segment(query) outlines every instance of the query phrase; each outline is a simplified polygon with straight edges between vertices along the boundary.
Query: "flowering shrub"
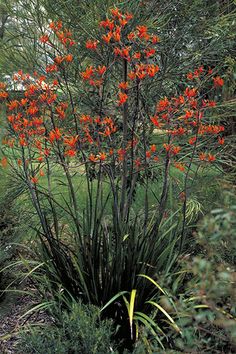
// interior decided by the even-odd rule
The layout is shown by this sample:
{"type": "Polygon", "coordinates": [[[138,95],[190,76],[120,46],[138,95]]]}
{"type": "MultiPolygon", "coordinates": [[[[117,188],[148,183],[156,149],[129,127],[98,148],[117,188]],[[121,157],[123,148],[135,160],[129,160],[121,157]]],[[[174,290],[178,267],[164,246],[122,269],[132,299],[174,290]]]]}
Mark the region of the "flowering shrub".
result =
{"type": "MultiPolygon", "coordinates": [[[[157,102],[151,102],[146,95],[149,86],[161,70],[158,53],[159,38],[150,32],[145,24],[137,25],[131,13],[121,13],[119,9],[113,8],[109,17],[99,23],[100,40],[92,38],[85,43],[88,55],[81,64],[82,68],[76,83],[80,91],[79,97],[70,80],[73,64],[76,60],[76,40],[70,30],[64,28],[61,21],[51,23],[49,28],[38,41],[44,52],[47,64],[43,73],[24,74],[20,69],[12,78],[24,86],[23,97],[11,99],[10,94],[2,82],[0,96],[7,108],[8,133],[3,142],[6,155],[2,160],[2,166],[10,165],[12,172],[26,184],[41,227],[38,232],[44,251],[41,255],[52,260],[45,265],[49,277],[54,281],[59,279],[65,288],[74,296],[97,305],[103,305],[120,291],[129,291],[140,288],[135,305],[137,309],[145,307],[144,302],[153,295],[152,284],[145,279],[136,277],[141,273],[155,278],[158,272],[168,270],[184,246],[187,199],[190,193],[189,180],[193,181],[199,167],[214,163],[217,157],[213,151],[224,143],[223,133],[224,127],[216,124],[210,113],[215,109],[216,103],[212,98],[213,92],[223,86],[224,81],[213,69],[202,66],[187,74],[188,86],[181,92],[176,92],[171,98],[163,97],[157,102]],[[182,226],[171,217],[170,222],[178,231],[177,236],[168,230],[168,206],[169,184],[175,170],[184,176],[177,197],[182,226]],[[141,180],[144,187],[142,210],[135,211],[135,193],[141,180]],[[154,206],[149,202],[154,176],[158,177],[158,195],[154,195],[156,202],[154,206]],[[82,207],[80,191],[81,175],[85,176],[86,208],[82,207]],[[63,181],[56,187],[52,175],[54,171],[63,174],[63,181]],[[57,197],[61,187],[67,185],[68,195],[62,191],[60,201],[57,197]],[[158,136],[158,143],[153,142],[154,136],[158,136]]],[[[117,324],[125,322],[129,327],[129,322],[124,314],[124,306],[118,301],[107,308],[107,316],[116,317],[117,324]]]]}

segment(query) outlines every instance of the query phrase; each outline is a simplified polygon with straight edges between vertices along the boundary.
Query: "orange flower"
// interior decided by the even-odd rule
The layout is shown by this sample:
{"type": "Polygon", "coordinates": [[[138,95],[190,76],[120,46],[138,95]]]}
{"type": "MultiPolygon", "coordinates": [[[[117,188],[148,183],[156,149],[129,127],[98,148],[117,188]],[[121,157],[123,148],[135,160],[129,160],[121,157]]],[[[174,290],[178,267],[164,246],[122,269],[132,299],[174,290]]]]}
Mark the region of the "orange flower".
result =
{"type": "Polygon", "coordinates": [[[128,95],[125,93],[119,92],[119,98],[118,105],[120,106],[124,104],[127,100],[128,99],[128,95]]]}
{"type": "Polygon", "coordinates": [[[110,10],[113,17],[117,17],[118,19],[121,18],[122,15],[121,14],[117,8],[114,8],[110,10]]]}
{"type": "Polygon", "coordinates": [[[126,153],[126,150],[124,149],[118,149],[117,154],[118,152],[118,159],[119,161],[123,161],[126,153]]]}
{"type": "Polygon", "coordinates": [[[39,39],[40,42],[43,43],[47,43],[49,40],[49,36],[47,35],[42,35],[39,39]]]}
{"type": "Polygon", "coordinates": [[[18,107],[19,103],[17,100],[15,100],[11,101],[8,105],[7,104],[9,111],[16,109],[18,107]]]}
{"type": "Polygon", "coordinates": [[[131,21],[129,20],[133,19],[133,14],[127,12],[126,14],[125,12],[125,17],[127,21],[131,21]]]}
{"type": "Polygon", "coordinates": [[[185,95],[189,98],[194,97],[197,95],[197,89],[195,88],[190,89],[188,86],[185,91],[185,95]]]}
{"type": "Polygon", "coordinates": [[[20,146],[27,146],[27,143],[24,137],[20,137],[19,142],[20,146]]]}
{"type": "Polygon", "coordinates": [[[199,158],[201,161],[205,161],[206,159],[206,154],[202,152],[202,153],[199,154],[199,158]]]}
{"type": "Polygon", "coordinates": [[[22,99],[21,100],[21,104],[20,102],[21,106],[22,106],[26,105],[28,101],[28,99],[26,98],[22,99]]]}
{"type": "Polygon", "coordinates": [[[106,160],[106,156],[107,157],[105,153],[101,152],[98,154],[98,159],[99,157],[100,161],[102,161],[106,160]]]}
{"type": "Polygon", "coordinates": [[[112,32],[108,32],[108,34],[107,35],[103,35],[102,38],[107,44],[109,44],[111,40],[112,36],[112,32]]]}
{"type": "Polygon", "coordinates": [[[107,70],[106,66],[98,66],[97,71],[99,74],[100,75],[102,76],[106,71],[107,70]]]}
{"type": "Polygon", "coordinates": [[[129,89],[128,88],[128,82],[122,82],[119,84],[119,88],[125,90],[129,89]]]}
{"type": "Polygon", "coordinates": [[[119,22],[122,27],[125,27],[127,24],[128,23],[127,19],[121,19],[123,18],[119,19],[119,22]]]}
{"type": "Polygon", "coordinates": [[[130,47],[127,47],[123,48],[120,55],[122,55],[120,56],[128,60],[129,61],[130,61],[130,57],[129,53],[130,51],[130,47]]]}
{"type": "Polygon", "coordinates": [[[147,150],[149,151],[146,151],[146,158],[150,158],[151,156],[151,151],[147,150]]]}
{"type": "Polygon", "coordinates": [[[121,38],[121,29],[118,25],[113,33],[113,38],[116,42],[120,42],[121,38]]]}
{"type": "Polygon", "coordinates": [[[158,117],[157,116],[154,116],[150,117],[150,119],[152,122],[156,127],[160,127],[160,122],[159,124],[158,117]]]}
{"type": "Polygon", "coordinates": [[[3,168],[6,168],[8,164],[8,161],[6,157],[3,157],[1,160],[1,164],[3,168]]]}
{"type": "Polygon", "coordinates": [[[129,80],[134,80],[136,76],[135,72],[134,71],[130,71],[128,74],[128,77],[131,79],[129,80]]]}
{"type": "Polygon", "coordinates": [[[216,102],[212,100],[210,101],[208,101],[208,107],[215,107],[216,106],[216,102]]]}
{"type": "Polygon", "coordinates": [[[65,154],[66,156],[73,157],[76,155],[76,151],[71,149],[70,149],[66,151],[65,154]]]}
{"type": "Polygon", "coordinates": [[[189,72],[187,75],[187,79],[189,80],[193,80],[194,78],[194,76],[192,72],[189,72]]]}
{"type": "Polygon", "coordinates": [[[213,78],[214,85],[215,89],[217,87],[222,87],[224,85],[224,81],[220,76],[216,76],[218,77],[213,78]]]}
{"type": "Polygon", "coordinates": [[[0,89],[5,89],[6,88],[6,84],[4,82],[0,82],[0,89]]]}
{"type": "Polygon", "coordinates": [[[209,153],[208,156],[208,161],[211,162],[215,161],[216,159],[217,158],[213,155],[209,153]]]}
{"type": "Polygon", "coordinates": [[[101,21],[100,23],[100,27],[107,28],[109,28],[110,31],[114,29],[114,21],[110,21],[109,19],[104,20],[106,21],[101,21]]]}
{"type": "Polygon", "coordinates": [[[73,136],[69,137],[65,137],[64,140],[64,144],[68,146],[72,149],[74,149],[76,146],[78,140],[78,136],[73,137],[73,136]]]}
{"type": "Polygon", "coordinates": [[[223,145],[225,143],[225,139],[222,137],[218,137],[218,141],[220,145],[223,145]]]}
{"type": "Polygon", "coordinates": [[[132,32],[131,32],[127,35],[127,39],[130,41],[134,41],[132,40],[135,38],[135,34],[132,32]]]}
{"type": "Polygon", "coordinates": [[[63,62],[64,58],[60,56],[58,56],[54,58],[54,62],[58,65],[59,65],[63,62]]]}
{"type": "Polygon", "coordinates": [[[8,93],[4,91],[3,91],[1,92],[0,93],[0,99],[6,99],[8,97],[8,93]]]}
{"type": "Polygon", "coordinates": [[[184,165],[181,163],[175,162],[174,165],[176,168],[183,172],[185,169],[184,165]]]}
{"type": "Polygon", "coordinates": [[[178,146],[173,146],[171,150],[171,151],[173,155],[177,155],[181,150],[182,149],[178,146]]]}
{"type": "Polygon", "coordinates": [[[193,137],[189,139],[189,143],[190,145],[194,145],[194,144],[196,141],[196,137],[193,137]]]}
{"type": "Polygon", "coordinates": [[[73,58],[73,55],[72,54],[68,54],[65,58],[66,61],[68,62],[72,62],[73,58]]]}
{"type": "Polygon", "coordinates": [[[94,68],[91,66],[87,68],[86,69],[84,72],[81,72],[81,75],[84,80],[89,80],[94,73],[94,68]]]}
{"type": "Polygon", "coordinates": [[[154,144],[153,143],[150,147],[151,152],[155,152],[156,150],[156,145],[154,144]]]}
{"type": "Polygon", "coordinates": [[[46,72],[48,73],[51,72],[58,71],[58,68],[56,64],[50,64],[52,65],[48,65],[46,68],[46,72]]]}
{"type": "Polygon", "coordinates": [[[92,50],[96,50],[97,48],[98,41],[96,41],[88,40],[86,43],[86,48],[92,50]]]}
{"type": "Polygon", "coordinates": [[[33,177],[32,176],[31,181],[33,184],[37,184],[38,182],[38,178],[37,177],[33,177]]]}
{"type": "Polygon", "coordinates": [[[52,130],[49,134],[49,140],[51,143],[55,140],[56,140],[58,141],[61,137],[61,133],[59,129],[60,128],[55,128],[55,130],[52,130]]]}
{"type": "Polygon", "coordinates": [[[150,48],[152,49],[149,49],[145,50],[145,54],[147,58],[148,58],[154,55],[156,51],[157,50],[150,48]]]}
{"type": "Polygon", "coordinates": [[[41,169],[39,173],[42,178],[45,174],[43,170],[41,169]]]}
{"type": "Polygon", "coordinates": [[[141,26],[137,26],[136,28],[138,32],[138,34],[137,34],[139,38],[146,38],[148,28],[147,30],[147,26],[143,26],[145,25],[141,26]]]}
{"type": "Polygon", "coordinates": [[[61,106],[55,108],[56,112],[62,120],[63,119],[65,118],[65,112],[66,111],[62,110],[61,106]]]}
{"type": "Polygon", "coordinates": [[[164,143],[163,146],[166,151],[169,152],[171,148],[171,145],[169,144],[164,143]]]}
{"type": "Polygon", "coordinates": [[[159,101],[157,108],[158,108],[158,111],[163,111],[169,107],[169,100],[165,97],[164,99],[159,101]]]}
{"type": "Polygon", "coordinates": [[[148,73],[149,77],[154,77],[156,73],[160,70],[158,65],[150,64],[152,65],[148,65],[146,69],[147,71],[147,75],[148,73]]]}
{"type": "Polygon", "coordinates": [[[185,114],[185,118],[188,119],[192,117],[193,115],[193,111],[191,111],[187,110],[185,114]]]}
{"type": "Polygon", "coordinates": [[[152,37],[152,44],[158,44],[156,43],[160,42],[160,38],[158,36],[154,35],[152,37]]]}
{"type": "Polygon", "coordinates": [[[141,57],[141,53],[140,52],[136,52],[133,54],[133,58],[136,59],[140,59],[141,57]]]}
{"type": "Polygon", "coordinates": [[[89,159],[91,162],[95,162],[99,159],[93,154],[90,154],[89,159]]]}

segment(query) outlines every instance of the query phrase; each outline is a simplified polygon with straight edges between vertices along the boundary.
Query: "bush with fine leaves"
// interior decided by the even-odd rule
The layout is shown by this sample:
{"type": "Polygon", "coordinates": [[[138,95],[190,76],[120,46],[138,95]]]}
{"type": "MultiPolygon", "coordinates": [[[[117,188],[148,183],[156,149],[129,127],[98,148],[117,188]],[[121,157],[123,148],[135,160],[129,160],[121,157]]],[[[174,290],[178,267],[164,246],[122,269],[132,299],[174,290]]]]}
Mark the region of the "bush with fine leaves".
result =
{"type": "Polygon", "coordinates": [[[52,325],[49,327],[31,327],[25,336],[23,332],[18,347],[18,353],[22,353],[22,349],[25,354],[75,354],[81,353],[86,354],[95,354],[116,353],[111,344],[112,326],[110,321],[101,321],[99,316],[100,312],[99,309],[93,306],[86,306],[79,303],[74,303],[71,307],[70,312],[58,310],[58,316],[57,320],[60,319],[56,325],[52,325]]]}

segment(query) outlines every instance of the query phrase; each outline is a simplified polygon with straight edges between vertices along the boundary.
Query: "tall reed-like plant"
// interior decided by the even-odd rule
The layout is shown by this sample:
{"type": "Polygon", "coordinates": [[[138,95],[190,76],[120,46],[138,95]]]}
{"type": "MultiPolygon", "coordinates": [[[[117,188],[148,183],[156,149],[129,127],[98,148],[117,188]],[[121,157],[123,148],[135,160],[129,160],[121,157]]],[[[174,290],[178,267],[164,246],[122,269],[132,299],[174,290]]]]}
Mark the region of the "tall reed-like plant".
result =
{"type": "Polygon", "coordinates": [[[23,87],[22,98],[12,99],[2,83],[0,97],[6,103],[8,130],[4,142],[5,157],[2,161],[3,165],[9,164],[14,177],[26,186],[36,216],[34,224],[40,243],[40,256],[45,262],[45,270],[52,284],[61,284],[74,297],[102,307],[113,297],[117,299],[104,310],[107,315],[116,319],[118,324],[129,323],[125,305],[116,295],[127,291],[138,295],[133,297],[136,313],[145,309],[150,310],[153,295],[157,290],[149,279],[157,280],[160,273],[168,273],[184,246],[186,233],[188,199],[199,168],[215,162],[216,158],[211,151],[216,145],[220,146],[225,142],[220,135],[225,128],[214,123],[214,112],[216,104],[213,99],[215,90],[223,86],[223,79],[213,70],[202,66],[187,74],[188,85],[180,92],[176,91],[173,97],[163,97],[157,103],[149,99],[148,90],[162,69],[158,52],[159,37],[149,32],[145,23],[139,25],[132,14],[114,8],[100,23],[98,32],[84,44],[88,54],[81,64],[81,73],[76,72],[72,63],[81,59],[76,48],[78,40],[60,21],[51,23],[39,41],[46,63],[43,73],[25,74],[20,70],[12,79],[23,87]],[[170,185],[176,182],[178,192],[170,198],[177,201],[173,206],[169,199],[170,185]],[[72,84],[71,77],[76,78],[76,89],[72,84]]]}

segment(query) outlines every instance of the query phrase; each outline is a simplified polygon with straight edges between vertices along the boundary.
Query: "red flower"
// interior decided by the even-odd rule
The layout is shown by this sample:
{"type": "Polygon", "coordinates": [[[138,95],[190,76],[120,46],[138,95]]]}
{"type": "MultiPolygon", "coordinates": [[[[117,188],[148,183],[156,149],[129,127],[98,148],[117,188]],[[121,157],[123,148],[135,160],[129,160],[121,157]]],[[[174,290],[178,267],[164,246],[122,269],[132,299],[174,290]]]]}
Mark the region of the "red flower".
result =
{"type": "Polygon", "coordinates": [[[146,38],[147,34],[147,26],[143,26],[145,25],[141,26],[137,26],[136,28],[138,32],[138,37],[141,38],[146,38]]]}
{"type": "Polygon", "coordinates": [[[86,69],[84,72],[81,72],[81,75],[84,80],[89,80],[94,73],[94,68],[91,66],[87,68],[86,69]]]}
{"type": "Polygon", "coordinates": [[[164,99],[159,101],[157,108],[158,108],[158,111],[163,111],[169,107],[169,100],[165,97],[164,99]]]}
{"type": "Polygon", "coordinates": [[[156,50],[152,48],[150,49],[145,50],[146,57],[148,58],[154,55],[156,51],[156,50]]]}
{"type": "Polygon", "coordinates": [[[158,44],[156,43],[160,42],[160,38],[158,36],[154,35],[152,37],[152,44],[158,44]]]}
{"type": "Polygon", "coordinates": [[[8,163],[8,161],[6,157],[3,157],[1,160],[1,164],[3,168],[7,167],[8,163]]]}
{"type": "Polygon", "coordinates": [[[150,146],[150,148],[151,152],[155,152],[156,150],[156,145],[154,144],[150,146]]]}
{"type": "Polygon", "coordinates": [[[56,141],[60,140],[61,136],[61,132],[60,132],[59,128],[55,128],[55,130],[52,130],[49,134],[49,141],[52,142],[55,140],[58,140],[56,141]]]}
{"type": "Polygon", "coordinates": [[[64,144],[68,146],[73,149],[75,148],[78,140],[78,138],[76,135],[75,137],[71,136],[72,137],[65,137],[64,140],[64,144]]]}
{"type": "Polygon", "coordinates": [[[128,82],[122,82],[119,84],[119,88],[125,90],[129,89],[128,88],[128,82]]]}
{"type": "Polygon", "coordinates": [[[98,41],[96,41],[88,40],[86,43],[86,48],[92,50],[96,50],[97,48],[98,41]]]}
{"type": "Polygon", "coordinates": [[[95,162],[99,159],[93,154],[90,154],[89,159],[91,162],[95,162]]]}
{"type": "Polygon", "coordinates": [[[33,184],[37,184],[38,182],[38,178],[37,177],[33,177],[32,176],[31,181],[33,184]]]}
{"type": "Polygon", "coordinates": [[[102,161],[106,160],[106,156],[107,157],[105,153],[101,152],[98,154],[98,158],[102,161]]]}
{"type": "Polygon", "coordinates": [[[189,139],[189,143],[190,145],[194,145],[194,144],[196,141],[196,137],[193,137],[189,139]]]}
{"type": "Polygon", "coordinates": [[[215,161],[216,159],[217,158],[213,155],[209,153],[208,156],[208,161],[211,162],[215,161]]]}
{"type": "Polygon", "coordinates": [[[202,161],[206,160],[206,154],[202,152],[202,153],[199,154],[199,159],[202,161]]]}
{"type": "Polygon", "coordinates": [[[184,165],[181,163],[175,162],[174,165],[176,168],[183,172],[185,169],[184,165]]]}
{"type": "Polygon", "coordinates": [[[225,139],[222,137],[218,137],[218,141],[220,145],[223,145],[225,143],[225,139]]]}
{"type": "Polygon", "coordinates": [[[71,149],[70,149],[66,151],[65,154],[66,156],[73,157],[76,155],[76,151],[71,149]]]}
{"type": "Polygon", "coordinates": [[[134,71],[130,71],[128,74],[128,77],[131,79],[129,80],[134,80],[136,76],[135,72],[134,71]]]}
{"type": "Polygon", "coordinates": [[[128,99],[128,95],[125,93],[119,92],[119,99],[118,104],[119,106],[124,104],[127,100],[128,99]]]}
{"type": "Polygon", "coordinates": [[[160,127],[160,122],[159,124],[158,117],[157,116],[154,116],[150,117],[150,119],[152,122],[156,127],[160,127]]]}
{"type": "Polygon", "coordinates": [[[190,89],[188,86],[185,91],[185,95],[189,98],[194,97],[197,95],[197,89],[195,88],[190,89]]]}
{"type": "Polygon", "coordinates": [[[4,91],[3,91],[1,92],[0,93],[0,99],[6,99],[8,97],[8,93],[4,91]]]}
{"type": "Polygon", "coordinates": [[[171,149],[171,151],[173,155],[177,155],[181,150],[182,149],[178,146],[173,146],[171,149]]]}
{"type": "Polygon", "coordinates": [[[66,61],[68,62],[72,62],[73,58],[73,55],[72,54],[68,54],[65,58],[66,61]]]}
{"type": "Polygon", "coordinates": [[[213,78],[214,86],[215,88],[220,87],[222,87],[224,85],[224,81],[220,76],[216,76],[218,77],[213,78]]]}
{"type": "Polygon", "coordinates": [[[97,71],[99,74],[100,75],[102,76],[106,71],[107,70],[106,66],[98,66],[97,71]]]}
{"type": "Polygon", "coordinates": [[[108,32],[108,34],[107,35],[103,35],[102,38],[107,44],[109,44],[111,40],[112,36],[112,32],[108,32]]]}
{"type": "Polygon", "coordinates": [[[49,40],[49,36],[48,35],[44,35],[40,37],[39,40],[39,41],[43,43],[47,43],[49,40]]]}

